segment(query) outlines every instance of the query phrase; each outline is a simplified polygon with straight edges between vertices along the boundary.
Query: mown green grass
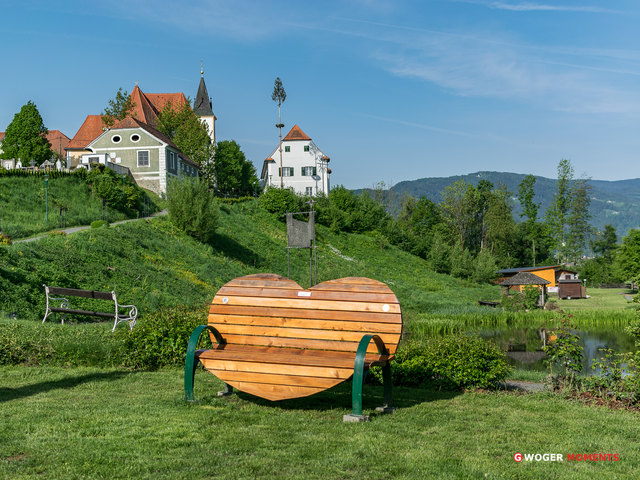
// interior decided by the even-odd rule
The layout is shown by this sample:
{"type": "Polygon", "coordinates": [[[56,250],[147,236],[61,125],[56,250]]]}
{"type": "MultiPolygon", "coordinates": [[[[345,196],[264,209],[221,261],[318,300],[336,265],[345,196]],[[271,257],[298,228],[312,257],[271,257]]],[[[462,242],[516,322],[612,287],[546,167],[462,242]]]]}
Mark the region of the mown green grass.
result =
{"type": "MultiPolygon", "coordinates": [[[[70,176],[49,178],[47,191],[43,177],[31,176],[20,177],[0,176],[0,230],[15,239],[27,237],[40,233],[62,228],[90,224],[93,220],[105,219],[111,222],[128,218],[126,214],[108,207],[103,207],[101,199],[93,196],[86,180],[78,176],[70,176]],[[46,197],[48,193],[48,221],[46,221],[46,197]],[[61,215],[61,208],[65,209],[61,215]]],[[[158,196],[150,192],[145,193],[151,199],[152,211],[157,211],[163,202],[158,196]]]]}
{"type": "Polygon", "coordinates": [[[556,299],[560,309],[573,313],[579,311],[623,310],[635,310],[638,305],[624,297],[626,296],[632,296],[634,293],[627,289],[611,289],[587,288],[587,295],[591,298],[579,299],[556,299]]]}
{"type": "MultiPolygon", "coordinates": [[[[585,406],[546,394],[466,393],[437,392],[426,389],[395,388],[397,412],[392,415],[375,415],[369,423],[351,424],[342,422],[342,415],[350,411],[349,383],[306,399],[272,403],[244,394],[220,399],[214,394],[223,385],[206,371],[196,373],[196,405],[183,402],[182,371],[175,369],[133,373],[116,369],[4,367],[0,369],[0,417],[0,475],[4,478],[223,478],[234,479],[275,478],[299,479],[478,478],[557,478],[561,479],[636,478],[640,455],[635,443],[640,422],[636,413],[585,406]],[[515,453],[619,453],[619,462],[513,462],[515,453]]],[[[381,400],[381,388],[365,387],[365,409],[369,414],[381,400]]]]}

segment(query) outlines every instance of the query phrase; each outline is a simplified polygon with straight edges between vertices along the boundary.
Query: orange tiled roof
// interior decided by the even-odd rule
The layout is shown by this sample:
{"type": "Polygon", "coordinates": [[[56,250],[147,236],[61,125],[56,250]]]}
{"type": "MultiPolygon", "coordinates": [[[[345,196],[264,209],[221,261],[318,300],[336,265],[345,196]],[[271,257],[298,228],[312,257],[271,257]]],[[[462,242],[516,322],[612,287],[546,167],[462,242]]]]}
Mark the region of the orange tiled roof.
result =
{"type": "Polygon", "coordinates": [[[158,112],[162,111],[166,104],[171,103],[173,109],[178,109],[186,105],[190,105],[183,92],[177,93],[150,93],[144,94],[157,111],[158,112]]]}
{"type": "Polygon", "coordinates": [[[64,134],[58,130],[50,130],[46,136],[47,140],[50,142],[52,150],[64,156],[64,151],[67,147],[70,141],[70,139],[64,134]]]}
{"type": "Polygon", "coordinates": [[[155,124],[159,112],[152,104],[147,97],[141,90],[138,85],[136,85],[130,95],[134,106],[131,116],[132,116],[147,124],[155,124]]]}
{"type": "Polygon", "coordinates": [[[5,132],[0,132],[0,142],[2,141],[5,135],[5,132]]]}
{"type": "Polygon", "coordinates": [[[68,144],[66,149],[85,149],[87,145],[104,132],[104,126],[101,115],[88,115],[80,128],[68,144]]]}
{"type": "Polygon", "coordinates": [[[306,135],[298,126],[297,124],[296,124],[283,139],[283,141],[302,140],[311,140],[311,138],[306,135]]]}

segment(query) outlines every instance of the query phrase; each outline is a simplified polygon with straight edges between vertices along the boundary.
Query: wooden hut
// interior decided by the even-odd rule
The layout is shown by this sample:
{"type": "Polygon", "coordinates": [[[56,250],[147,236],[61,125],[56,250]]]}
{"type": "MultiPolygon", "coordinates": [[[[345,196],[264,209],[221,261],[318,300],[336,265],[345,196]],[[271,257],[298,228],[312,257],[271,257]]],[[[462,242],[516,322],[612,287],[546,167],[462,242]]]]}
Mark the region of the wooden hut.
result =
{"type": "Polygon", "coordinates": [[[558,296],[563,299],[569,299],[586,298],[586,288],[583,284],[581,280],[577,279],[569,279],[565,280],[559,280],[559,287],[558,296]]]}
{"type": "Polygon", "coordinates": [[[509,294],[510,290],[522,291],[525,286],[536,286],[540,288],[541,292],[538,302],[538,306],[543,307],[546,300],[546,288],[551,282],[534,274],[527,272],[520,272],[498,284],[504,289],[505,294],[509,294]]]}

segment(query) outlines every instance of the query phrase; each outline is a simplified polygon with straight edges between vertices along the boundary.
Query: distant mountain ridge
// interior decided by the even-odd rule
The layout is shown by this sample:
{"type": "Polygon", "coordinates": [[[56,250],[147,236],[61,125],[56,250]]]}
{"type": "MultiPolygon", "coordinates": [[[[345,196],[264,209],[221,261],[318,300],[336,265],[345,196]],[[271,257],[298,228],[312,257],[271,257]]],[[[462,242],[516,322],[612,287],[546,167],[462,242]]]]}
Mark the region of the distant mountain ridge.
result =
{"type": "MultiPolygon", "coordinates": [[[[602,230],[605,224],[610,224],[615,226],[619,238],[628,234],[629,229],[640,228],[640,178],[616,181],[588,180],[591,187],[591,225],[598,230],[602,230]]],[[[515,219],[521,221],[520,215],[521,210],[520,205],[516,197],[519,185],[526,175],[513,173],[480,171],[471,174],[447,177],[432,177],[400,182],[391,187],[391,191],[399,195],[406,193],[417,198],[424,196],[437,203],[441,202],[441,192],[448,186],[459,180],[475,185],[481,180],[488,180],[496,186],[503,185],[511,192],[515,219]]],[[[549,206],[556,188],[557,180],[544,177],[536,176],[534,202],[541,204],[539,219],[543,218],[545,211],[549,206]]]]}

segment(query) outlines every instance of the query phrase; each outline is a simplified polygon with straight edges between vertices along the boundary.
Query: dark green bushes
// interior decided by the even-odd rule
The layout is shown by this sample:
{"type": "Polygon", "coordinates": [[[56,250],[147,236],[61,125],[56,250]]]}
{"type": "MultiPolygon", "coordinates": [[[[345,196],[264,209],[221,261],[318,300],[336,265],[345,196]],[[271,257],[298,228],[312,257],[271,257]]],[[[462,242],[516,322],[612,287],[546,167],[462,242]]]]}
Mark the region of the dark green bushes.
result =
{"type": "MultiPolygon", "coordinates": [[[[132,331],[125,329],[116,330],[116,337],[120,342],[117,354],[119,362],[124,366],[139,369],[156,369],[163,366],[184,364],[187,346],[191,334],[198,325],[207,324],[207,307],[198,308],[176,307],[149,314],[139,320],[132,331]]],[[[201,345],[210,346],[210,341],[206,338],[201,339],[201,345]]]]}
{"type": "MultiPolygon", "coordinates": [[[[445,389],[454,389],[474,387],[481,388],[488,388],[505,379],[511,368],[504,353],[493,343],[482,339],[476,335],[453,334],[441,338],[433,339],[425,343],[409,343],[400,347],[392,364],[392,376],[394,384],[407,386],[430,385],[445,389]]],[[[371,372],[379,382],[382,378],[381,368],[375,367],[371,372]]]]}
{"type": "MultiPolygon", "coordinates": [[[[303,198],[301,196],[297,195],[290,189],[271,188],[266,190],[259,199],[259,205],[268,212],[276,215],[283,221],[287,212],[297,212],[302,211],[305,207],[303,198]]],[[[308,210],[308,205],[305,209],[308,210]]]]}
{"type": "Polygon", "coordinates": [[[170,181],[167,190],[167,206],[171,222],[186,233],[194,238],[203,242],[208,242],[213,236],[218,222],[219,212],[219,207],[214,197],[209,191],[206,181],[196,178],[185,178],[170,181]]]}

